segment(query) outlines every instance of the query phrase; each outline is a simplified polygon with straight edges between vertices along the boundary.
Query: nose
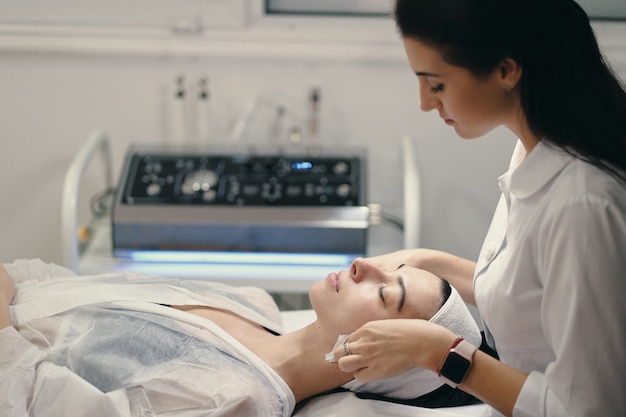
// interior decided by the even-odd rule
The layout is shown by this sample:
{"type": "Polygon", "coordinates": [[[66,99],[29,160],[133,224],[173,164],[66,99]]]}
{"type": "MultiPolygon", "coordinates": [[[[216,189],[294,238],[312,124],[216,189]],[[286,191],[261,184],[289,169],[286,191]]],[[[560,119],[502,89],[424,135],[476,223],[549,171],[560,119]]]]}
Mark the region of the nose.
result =
{"type": "Polygon", "coordinates": [[[387,274],[381,267],[375,264],[370,261],[363,258],[357,258],[351,263],[350,274],[354,282],[360,282],[366,279],[371,279],[384,280],[387,274]]]}

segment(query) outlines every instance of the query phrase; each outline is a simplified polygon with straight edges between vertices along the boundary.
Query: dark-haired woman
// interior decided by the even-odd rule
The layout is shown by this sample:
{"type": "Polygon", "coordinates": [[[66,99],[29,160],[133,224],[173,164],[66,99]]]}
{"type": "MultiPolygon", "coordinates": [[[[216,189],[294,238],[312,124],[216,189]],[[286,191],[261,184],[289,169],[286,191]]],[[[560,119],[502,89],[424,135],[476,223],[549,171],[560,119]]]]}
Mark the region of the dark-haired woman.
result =
{"type": "Polygon", "coordinates": [[[509,170],[498,179],[502,196],[476,263],[444,252],[424,249],[405,250],[371,259],[384,267],[404,263],[424,268],[447,280],[458,289],[466,302],[476,305],[482,316],[487,341],[497,351],[500,361],[467,346],[450,331],[425,321],[411,320],[368,323],[350,336],[350,355],[339,359],[340,370],[354,373],[358,380],[371,380],[392,375],[416,365],[439,373],[445,381],[477,396],[507,416],[626,416],[626,304],[623,299],[626,292],[626,93],[603,59],[586,13],[573,0],[397,0],[394,13],[412,70],[417,75],[422,111],[434,111],[464,139],[477,138],[502,125],[519,137],[509,170]]]}

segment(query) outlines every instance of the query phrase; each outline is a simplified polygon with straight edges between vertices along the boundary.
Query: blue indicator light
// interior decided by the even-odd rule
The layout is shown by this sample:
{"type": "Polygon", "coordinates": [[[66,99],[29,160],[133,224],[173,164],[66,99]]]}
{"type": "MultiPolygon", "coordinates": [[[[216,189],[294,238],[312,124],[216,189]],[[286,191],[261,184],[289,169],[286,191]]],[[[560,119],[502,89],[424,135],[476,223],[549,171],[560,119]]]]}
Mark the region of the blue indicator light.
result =
{"type": "Polygon", "coordinates": [[[313,166],[311,162],[307,161],[301,161],[299,162],[293,162],[291,166],[293,170],[308,170],[312,169],[313,166]]]}

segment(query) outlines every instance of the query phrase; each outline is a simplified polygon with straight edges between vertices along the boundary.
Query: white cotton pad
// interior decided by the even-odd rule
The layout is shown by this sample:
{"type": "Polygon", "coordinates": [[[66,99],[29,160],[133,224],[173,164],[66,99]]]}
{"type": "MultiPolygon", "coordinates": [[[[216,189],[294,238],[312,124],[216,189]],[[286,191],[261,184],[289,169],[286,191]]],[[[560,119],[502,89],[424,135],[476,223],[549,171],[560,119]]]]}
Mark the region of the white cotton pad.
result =
{"type": "Polygon", "coordinates": [[[347,340],[350,335],[339,335],[338,339],[333,348],[330,352],[325,355],[325,360],[332,363],[337,362],[338,358],[335,358],[334,354],[334,350],[340,346],[347,340]]]}

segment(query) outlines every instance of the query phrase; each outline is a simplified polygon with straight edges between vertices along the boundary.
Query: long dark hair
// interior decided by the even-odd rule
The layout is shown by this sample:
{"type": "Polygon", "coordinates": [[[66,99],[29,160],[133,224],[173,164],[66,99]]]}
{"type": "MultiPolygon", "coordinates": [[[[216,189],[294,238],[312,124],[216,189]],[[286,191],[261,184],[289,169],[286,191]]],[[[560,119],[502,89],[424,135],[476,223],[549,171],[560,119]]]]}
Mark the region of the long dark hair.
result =
{"type": "Polygon", "coordinates": [[[402,36],[416,39],[438,49],[447,63],[465,68],[480,77],[491,73],[504,58],[513,58],[522,68],[522,76],[519,83],[521,105],[533,134],[579,158],[600,168],[617,178],[626,181],[626,91],[602,55],[588,17],[574,0],[397,0],[395,6],[396,24],[402,36]]]}

